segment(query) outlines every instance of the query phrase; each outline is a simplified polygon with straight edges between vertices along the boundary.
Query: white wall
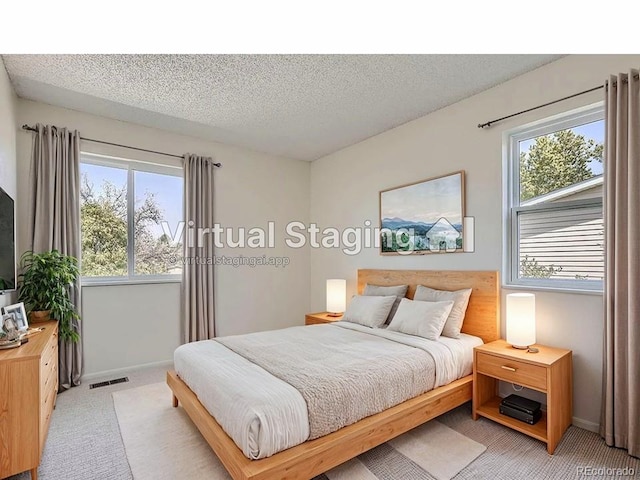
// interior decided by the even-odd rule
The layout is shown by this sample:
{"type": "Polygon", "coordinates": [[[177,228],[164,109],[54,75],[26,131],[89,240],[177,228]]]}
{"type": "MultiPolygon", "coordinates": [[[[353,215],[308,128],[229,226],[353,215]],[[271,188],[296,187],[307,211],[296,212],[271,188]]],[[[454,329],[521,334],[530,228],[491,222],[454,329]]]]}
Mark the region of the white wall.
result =
{"type": "MultiPolygon", "coordinates": [[[[348,295],[354,294],[356,289],[356,272],[357,268],[476,269],[502,270],[502,135],[505,130],[570,109],[600,101],[604,97],[600,91],[517,117],[483,130],[477,129],[477,124],[602,84],[609,75],[640,66],[640,56],[569,56],[448,107],[313,162],[311,173],[311,218],[320,228],[360,226],[369,219],[375,227],[379,224],[378,195],[381,190],[462,169],[466,171],[466,213],[476,219],[476,253],[398,257],[380,256],[376,249],[368,249],[355,256],[348,256],[335,249],[311,249],[311,310],[324,310],[324,283],[327,278],[348,278],[348,295]]],[[[601,295],[585,295],[554,293],[537,293],[537,334],[539,343],[572,349],[574,354],[574,414],[579,424],[593,428],[599,422],[603,323],[601,295]]]]}
{"type": "Polygon", "coordinates": [[[97,373],[134,366],[164,362],[172,358],[172,352],[180,343],[180,293],[179,284],[136,285],[125,285],[102,287],[83,287],[83,315],[85,363],[85,375],[93,376],[97,373]]]}
{"type": "MultiPolygon", "coordinates": [[[[16,134],[17,130],[16,107],[17,99],[9,80],[4,64],[0,57],[0,186],[13,198],[17,206],[16,193],[17,189],[16,176],[16,134]]],[[[16,296],[15,292],[3,295],[0,295],[0,306],[10,305],[15,302],[16,296]]]]}
{"type": "MultiPolygon", "coordinates": [[[[12,127],[24,124],[47,123],[79,130],[86,137],[178,154],[187,152],[210,155],[224,164],[215,174],[215,218],[223,226],[265,226],[270,219],[276,222],[276,248],[271,250],[235,249],[224,248],[217,251],[217,255],[274,256],[289,256],[292,263],[285,268],[220,266],[215,271],[217,335],[236,334],[303,324],[309,305],[309,249],[288,249],[283,242],[285,225],[292,220],[309,221],[310,163],[277,157],[177,134],[20,99],[18,103],[18,120],[11,122],[12,127]]],[[[180,340],[179,313],[179,283],[118,286],[83,287],[83,306],[85,371],[87,375],[143,364],[170,360],[180,340]]],[[[22,132],[18,134],[18,158],[19,216],[26,219],[28,208],[27,197],[32,133],[22,132]]],[[[91,143],[83,142],[82,151],[176,165],[177,159],[91,143]]],[[[26,222],[18,225],[18,243],[20,252],[27,248],[26,222]]]]}

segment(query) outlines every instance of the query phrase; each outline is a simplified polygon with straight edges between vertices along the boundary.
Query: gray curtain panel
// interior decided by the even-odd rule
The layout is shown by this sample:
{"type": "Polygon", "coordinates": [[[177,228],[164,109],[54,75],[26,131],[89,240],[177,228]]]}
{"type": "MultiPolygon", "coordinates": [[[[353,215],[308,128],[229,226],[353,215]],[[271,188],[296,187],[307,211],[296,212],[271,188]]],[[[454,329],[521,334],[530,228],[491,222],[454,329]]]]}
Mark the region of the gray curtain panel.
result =
{"type": "Polygon", "coordinates": [[[209,339],[215,337],[214,307],[214,266],[212,261],[214,253],[213,235],[209,234],[201,235],[201,229],[214,228],[214,166],[211,158],[184,154],[184,218],[187,225],[185,231],[192,231],[192,235],[185,234],[183,241],[184,261],[182,283],[183,341],[188,342],[209,339]]]}
{"type": "Polygon", "coordinates": [[[627,449],[630,455],[640,457],[640,256],[638,246],[640,235],[640,96],[640,84],[637,70],[627,74],[611,77],[608,82],[605,109],[606,134],[604,219],[605,223],[605,278],[604,297],[605,311],[603,400],[601,424],[601,434],[608,445],[627,449]]]}
{"type": "MultiPolygon", "coordinates": [[[[30,217],[33,222],[30,226],[31,249],[37,253],[55,249],[66,255],[70,255],[80,260],[81,253],[79,200],[80,194],[79,160],[80,152],[80,134],[52,126],[37,124],[33,139],[31,174],[31,185],[30,217]]],[[[59,349],[59,384],[60,391],[79,385],[83,366],[82,322],[76,322],[75,327],[81,339],[76,343],[60,340],[59,349]]],[[[71,298],[79,314],[81,314],[81,286],[79,278],[77,282],[71,289],[71,298]]]]}

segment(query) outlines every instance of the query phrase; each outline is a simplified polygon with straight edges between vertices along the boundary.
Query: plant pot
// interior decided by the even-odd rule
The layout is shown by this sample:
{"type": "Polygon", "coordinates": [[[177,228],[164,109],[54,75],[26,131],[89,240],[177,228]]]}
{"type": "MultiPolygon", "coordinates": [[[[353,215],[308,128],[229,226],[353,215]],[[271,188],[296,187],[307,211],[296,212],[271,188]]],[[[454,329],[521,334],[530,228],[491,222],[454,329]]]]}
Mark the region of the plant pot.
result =
{"type": "Polygon", "coordinates": [[[50,313],[49,309],[44,311],[33,311],[30,313],[29,320],[30,323],[36,323],[48,321],[50,320],[50,313]]]}

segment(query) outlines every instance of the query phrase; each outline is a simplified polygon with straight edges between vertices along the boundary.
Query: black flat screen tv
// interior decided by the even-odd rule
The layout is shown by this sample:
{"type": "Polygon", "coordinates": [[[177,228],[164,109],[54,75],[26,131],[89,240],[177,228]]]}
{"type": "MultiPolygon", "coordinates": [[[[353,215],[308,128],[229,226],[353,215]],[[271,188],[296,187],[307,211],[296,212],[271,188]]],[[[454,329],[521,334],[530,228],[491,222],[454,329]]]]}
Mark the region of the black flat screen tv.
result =
{"type": "Polygon", "coordinates": [[[16,289],[16,268],[15,245],[15,217],[14,200],[0,187],[0,293],[11,291],[16,289]]]}

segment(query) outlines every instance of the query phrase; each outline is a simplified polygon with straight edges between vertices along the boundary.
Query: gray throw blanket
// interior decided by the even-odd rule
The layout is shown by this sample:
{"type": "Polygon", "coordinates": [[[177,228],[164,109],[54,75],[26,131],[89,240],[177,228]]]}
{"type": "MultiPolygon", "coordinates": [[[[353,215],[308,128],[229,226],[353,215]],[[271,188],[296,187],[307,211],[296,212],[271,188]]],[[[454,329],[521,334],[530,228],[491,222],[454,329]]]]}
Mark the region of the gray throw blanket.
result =
{"type": "Polygon", "coordinates": [[[425,351],[367,333],[343,328],[333,325],[316,325],[218,338],[218,342],[296,388],[306,401],[309,415],[310,439],[318,438],[371,415],[382,411],[432,389],[435,383],[435,363],[430,354],[425,351]]]}

